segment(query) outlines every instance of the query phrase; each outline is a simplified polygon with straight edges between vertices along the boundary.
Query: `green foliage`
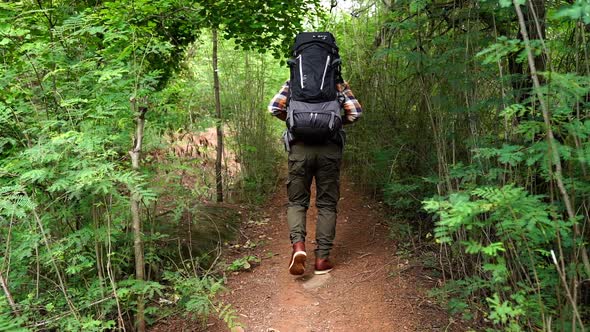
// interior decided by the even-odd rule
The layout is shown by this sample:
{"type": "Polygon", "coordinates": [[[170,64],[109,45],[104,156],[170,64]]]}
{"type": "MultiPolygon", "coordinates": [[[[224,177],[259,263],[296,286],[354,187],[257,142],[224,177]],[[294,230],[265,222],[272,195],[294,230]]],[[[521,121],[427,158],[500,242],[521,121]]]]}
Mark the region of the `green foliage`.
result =
{"type": "Polygon", "coordinates": [[[178,297],[179,304],[185,308],[188,315],[194,318],[206,318],[212,310],[214,310],[212,301],[215,297],[217,293],[223,289],[222,282],[209,277],[201,278],[196,278],[192,277],[186,278],[177,273],[167,272],[164,276],[165,280],[171,283],[174,291],[173,298],[178,297]]]}
{"type": "Polygon", "coordinates": [[[423,247],[441,246],[436,252],[445,284],[432,293],[448,305],[451,312],[491,330],[525,331],[540,330],[567,330],[587,328],[587,318],[577,316],[580,305],[567,299],[567,293],[576,294],[569,286],[587,278],[590,268],[580,256],[588,253],[588,139],[587,121],[589,108],[588,1],[577,1],[567,4],[538,1],[487,1],[452,3],[441,1],[397,1],[364,5],[352,18],[343,17],[334,26],[342,46],[344,75],[366,111],[361,122],[351,128],[345,157],[357,184],[383,199],[397,219],[408,219],[411,230],[405,232],[423,247]],[[529,64],[528,47],[520,32],[521,23],[527,30],[533,61],[529,64]],[[534,87],[530,65],[536,66],[540,87],[534,87]],[[558,254],[560,267],[553,263],[550,250],[558,254]],[[523,22],[518,22],[516,8],[523,12],[523,22]],[[422,215],[418,201],[430,215],[422,215]],[[557,168],[554,154],[558,155],[561,167],[557,168]],[[434,234],[433,241],[423,234],[434,234]]]}
{"type": "Polygon", "coordinates": [[[0,300],[0,331],[4,331],[25,332],[30,330],[22,327],[26,321],[26,317],[22,317],[15,318],[9,306],[5,297],[3,296],[0,300]]]}
{"type": "Polygon", "coordinates": [[[301,18],[312,12],[316,15],[320,15],[322,11],[319,0],[298,0],[285,2],[281,0],[227,1],[202,0],[198,1],[201,6],[199,14],[210,27],[218,27],[223,31],[225,39],[233,39],[239,47],[249,50],[256,50],[262,53],[272,50],[276,59],[288,53],[289,48],[296,34],[303,29],[301,18]]]}
{"type": "Polygon", "coordinates": [[[266,110],[268,102],[288,77],[288,72],[267,55],[259,55],[250,52],[243,54],[238,54],[234,57],[226,56],[222,64],[229,68],[240,68],[240,69],[221,73],[224,87],[222,97],[227,106],[228,111],[226,115],[231,132],[230,146],[236,153],[236,158],[240,161],[241,173],[238,185],[242,191],[241,198],[252,203],[261,203],[276,187],[277,176],[272,176],[277,173],[283,153],[281,143],[277,141],[277,136],[284,128],[284,124],[268,114],[266,110]]]}
{"type": "Polygon", "coordinates": [[[237,321],[238,317],[235,310],[232,308],[230,304],[223,304],[223,302],[219,302],[221,303],[216,307],[215,308],[217,313],[217,317],[225,323],[229,329],[233,329],[234,328],[242,325],[237,321]]]}
{"type": "MultiPolygon", "coordinates": [[[[477,276],[478,283],[468,282],[477,285],[475,293],[462,291],[465,284],[460,281],[451,282],[444,295],[459,297],[449,303],[452,310],[460,310],[464,315],[473,316],[464,304],[473,301],[477,301],[477,294],[488,296],[486,304],[489,308],[489,321],[510,331],[525,330],[524,326],[543,324],[541,318],[548,313],[553,313],[561,310],[553,295],[559,288],[559,275],[550,258],[550,250],[559,246],[567,252],[579,246],[581,242],[572,242],[574,221],[563,219],[559,212],[560,207],[546,202],[546,196],[532,195],[524,188],[510,184],[499,187],[473,186],[476,182],[494,180],[476,173],[469,182],[461,184],[472,189],[454,192],[443,198],[439,197],[424,201],[424,209],[439,216],[434,230],[436,242],[451,246],[460,255],[464,252],[477,262],[478,268],[473,271],[477,276]],[[515,269],[522,273],[514,273],[515,269]]],[[[498,163],[517,168],[524,164],[531,167],[547,162],[541,157],[537,158],[533,154],[544,154],[543,150],[534,150],[529,148],[504,145],[500,148],[478,149],[478,158],[483,160],[496,159],[498,163]],[[529,150],[526,157],[520,150],[529,150]]],[[[466,173],[454,173],[460,177],[466,173]]]]}
{"type": "Polygon", "coordinates": [[[563,18],[568,18],[575,21],[582,20],[586,24],[590,24],[590,3],[587,1],[581,0],[577,0],[568,6],[564,6],[564,7],[555,12],[554,16],[556,19],[563,18]]]}
{"type": "MultiPolygon", "coordinates": [[[[513,1],[509,0],[500,0],[498,1],[500,5],[500,6],[505,8],[506,7],[510,7],[510,6],[514,5],[513,1]]],[[[526,2],[526,0],[516,0],[515,3],[520,6],[525,4],[526,2]]]]}
{"type": "Polygon", "coordinates": [[[252,267],[251,263],[259,263],[260,259],[255,256],[250,255],[234,260],[227,268],[227,270],[232,272],[244,270],[248,270],[252,267]]]}
{"type": "MultiPolygon", "coordinates": [[[[194,269],[194,279],[189,282],[176,280],[186,291],[186,308],[201,318],[212,312],[233,325],[233,310],[212,300],[220,289],[221,281],[198,276],[212,259],[201,255],[204,248],[227,236],[215,228],[215,241],[209,233],[193,240],[199,245],[187,245],[188,253],[167,242],[168,234],[160,233],[156,221],[160,215],[169,216],[168,205],[178,206],[173,212],[178,218],[163,218],[166,226],[183,226],[192,222],[196,209],[186,208],[199,199],[207,200],[206,188],[187,188],[194,173],[206,178],[206,168],[191,172],[207,159],[201,154],[189,162],[168,162],[170,145],[164,137],[170,133],[208,128],[215,124],[210,118],[211,82],[203,72],[210,72],[210,57],[195,57],[195,49],[207,49],[207,31],[216,26],[229,39],[224,45],[235,58],[251,57],[257,66],[241,73],[240,80],[255,72],[260,76],[257,93],[249,93],[245,88],[253,85],[244,79],[240,96],[249,100],[241,104],[225,95],[224,104],[241,112],[228,113],[228,123],[239,114],[250,120],[242,122],[255,129],[255,139],[244,138],[248,133],[235,134],[234,150],[253,148],[239,157],[252,161],[238,176],[248,179],[254,192],[275,184],[261,173],[274,171],[276,153],[266,115],[262,110],[255,116],[246,116],[254,107],[262,109],[270,90],[264,87],[267,70],[256,71],[268,60],[268,56],[230,49],[272,50],[274,54],[283,54],[287,40],[301,27],[304,17],[314,13],[318,1],[271,2],[160,0],[69,1],[2,1],[0,8],[0,176],[0,269],[23,316],[13,317],[4,302],[0,303],[0,329],[12,329],[39,324],[39,329],[73,331],[98,331],[120,329],[122,324],[130,325],[139,298],[155,301],[164,296],[170,287],[162,278],[166,271],[194,269]],[[147,280],[142,282],[134,279],[133,240],[130,234],[130,197],[141,201],[147,280]],[[139,170],[131,170],[129,157],[137,114],[130,108],[130,99],[147,108],[141,166],[139,170]],[[188,292],[190,282],[203,284],[201,288],[188,292]],[[174,246],[173,255],[165,246],[174,246]],[[200,304],[202,299],[207,299],[207,307],[200,304]]],[[[147,321],[153,321],[161,314],[157,307],[147,305],[147,321]]],[[[228,94],[238,77],[224,87],[228,94]]],[[[201,214],[209,212],[200,205],[201,214]]],[[[229,222],[223,231],[230,232],[229,222]]],[[[230,182],[239,191],[240,185],[230,182]]]]}
{"type": "Polygon", "coordinates": [[[223,285],[223,280],[217,280],[208,276],[200,278],[192,277],[184,277],[177,273],[167,272],[164,277],[167,281],[171,283],[174,294],[171,295],[185,311],[185,316],[205,322],[208,317],[213,313],[231,329],[232,328],[240,325],[237,321],[237,316],[234,309],[231,308],[231,305],[219,302],[215,299],[217,294],[224,290],[223,285]]]}
{"type": "MultiPolygon", "coordinates": [[[[506,331],[522,331],[521,325],[518,323],[517,318],[525,313],[519,306],[515,307],[508,301],[502,302],[499,297],[498,294],[494,294],[492,298],[486,298],[491,308],[491,312],[489,317],[491,321],[495,324],[506,325],[506,331]]],[[[522,294],[519,294],[521,298],[522,300],[522,294]]],[[[518,297],[516,294],[514,297],[518,297]]]]}

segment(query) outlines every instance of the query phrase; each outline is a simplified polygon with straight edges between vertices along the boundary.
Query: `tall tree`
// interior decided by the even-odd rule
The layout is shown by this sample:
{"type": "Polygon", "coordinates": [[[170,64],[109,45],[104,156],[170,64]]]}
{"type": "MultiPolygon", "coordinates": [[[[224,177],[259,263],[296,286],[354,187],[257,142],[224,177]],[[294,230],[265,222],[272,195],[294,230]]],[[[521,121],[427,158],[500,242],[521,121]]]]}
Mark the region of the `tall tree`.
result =
{"type": "Polygon", "coordinates": [[[217,202],[223,202],[223,191],[222,172],[223,152],[224,148],[223,141],[223,123],[221,107],[219,78],[218,69],[218,30],[214,27],[212,30],[212,63],[213,71],[215,107],[216,125],[216,132],[217,140],[215,169],[216,181],[217,202]]]}
{"type": "MultiPolygon", "coordinates": [[[[140,210],[141,201],[135,192],[130,192],[132,225],[134,244],[135,268],[135,275],[137,280],[141,281],[145,281],[145,272],[144,247],[142,231],[142,226],[140,210]]],[[[131,159],[133,170],[139,172],[140,168],[140,162],[142,146],[144,136],[145,118],[147,110],[147,104],[144,100],[143,105],[138,105],[137,100],[134,98],[131,99],[131,110],[136,116],[136,124],[135,133],[133,141],[133,148],[129,152],[131,159]]],[[[144,308],[145,307],[143,295],[140,294],[137,300],[137,306],[136,325],[137,331],[144,332],[146,328],[144,308]]]]}

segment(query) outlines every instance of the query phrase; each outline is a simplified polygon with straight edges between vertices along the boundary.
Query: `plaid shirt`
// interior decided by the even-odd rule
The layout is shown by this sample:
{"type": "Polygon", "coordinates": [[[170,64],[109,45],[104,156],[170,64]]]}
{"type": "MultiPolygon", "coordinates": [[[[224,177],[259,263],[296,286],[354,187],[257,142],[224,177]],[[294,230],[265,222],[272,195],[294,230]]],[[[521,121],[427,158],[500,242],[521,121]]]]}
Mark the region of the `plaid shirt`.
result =
{"type": "MultiPolygon", "coordinates": [[[[337,85],[338,94],[339,98],[343,98],[342,105],[346,115],[343,118],[345,124],[352,123],[358,120],[362,114],[362,110],[361,106],[356,98],[353,94],[347,82],[339,83],[337,85]]],[[[268,107],[268,110],[272,115],[277,117],[282,120],[286,120],[287,113],[286,110],[286,106],[289,94],[289,81],[287,81],[276,95],[272,99],[268,107]]]]}

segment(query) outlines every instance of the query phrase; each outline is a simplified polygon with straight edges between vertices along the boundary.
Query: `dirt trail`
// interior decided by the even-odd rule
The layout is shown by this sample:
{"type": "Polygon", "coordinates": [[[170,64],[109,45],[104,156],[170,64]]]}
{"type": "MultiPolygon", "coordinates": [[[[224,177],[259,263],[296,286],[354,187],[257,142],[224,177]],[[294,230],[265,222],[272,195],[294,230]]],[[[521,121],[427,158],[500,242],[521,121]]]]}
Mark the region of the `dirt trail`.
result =
{"type": "MultiPolygon", "coordinates": [[[[244,236],[253,239],[264,238],[266,243],[262,246],[255,248],[253,253],[263,258],[260,264],[250,272],[243,272],[230,277],[228,288],[232,291],[223,297],[224,303],[231,303],[246,332],[271,331],[289,332],[358,331],[446,331],[461,330],[454,324],[450,324],[449,316],[424,295],[428,280],[402,258],[395,255],[397,247],[387,237],[388,230],[383,221],[383,215],[378,204],[359,196],[348,182],[344,182],[341,189],[342,197],[340,202],[335,245],[331,256],[337,267],[329,274],[320,277],[313,274],[313,251],[314,247],[316,210],[313,206],[308,213],[308,233],[307,244],[308,260],[305,275],[297,278],[288,274],[287,267],[291,251],[286,220],[286,189],[280,188],[265,209],[268,224],[248,227],[243,232],[244,236]]],[[[221,321],[209,324],[208,331],[228,331],[221,321]]]]}

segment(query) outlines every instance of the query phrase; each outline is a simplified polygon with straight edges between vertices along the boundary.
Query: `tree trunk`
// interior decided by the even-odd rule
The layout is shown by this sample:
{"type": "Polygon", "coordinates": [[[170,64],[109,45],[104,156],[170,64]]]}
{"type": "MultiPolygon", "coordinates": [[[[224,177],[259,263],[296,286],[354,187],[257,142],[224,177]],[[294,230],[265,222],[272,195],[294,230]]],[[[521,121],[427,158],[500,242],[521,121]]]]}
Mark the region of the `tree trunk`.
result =
{"type": "MultiPolygon", "coordinates": [[[[140,199],[132,191],[130,194],[132,223],[134,238],[134,251],[135,261],[136,279],[143,281],[145,278],[144,265],[144,252],[141,229],[140,208],[140,199]]],[[[140,156],[142,144],[145,121],[145,113],[148,111],[146,106],[137,107],[135,99],[131,99],[131,111],[137,113],[136,126],[136,131],[134,139],[134,145],[133,149],[129,151],[131,158],[133,170],[139,170],[140,156]]],[[[146,328],[144,310],[144,303],[143,296],[139,295],[137,301],[137,310],[136,323],[137,331],[141,332],[145,332],[146,328]]]]}
{"type": "MultiPolygon", "coordinates": [[[[546,18],[545,0],[532,0],[522,8],[524,24],[527,28],[529,40],[544,40],[545,36],[546,18]]],[[[513,90],[517,91],[516,98],[516,103],[524,103],[534,94],[533,89],[534,85],[531,76],[524,72],[527,64],[523,62],[518,62],[518,53],[511,53],[508,58],[510,72],[513,76],[512,81],[513,90]]],[[[547,59],[545,52],[541,52],[540,56],[533,54],[534,63],[538,73],[545,70],[547,59]]],[[[501,29],[505,35],[508,35],[506,27],[501,29]]],[[[518,33],[517,36],[522,41],[522,34],[518,33]]],[[[542,77],[538,77],[542,85],[542,77]]],[[[519,118],[518,121],[526,120],[519,118]]]]}
{"type": "Polygon", "coordinates": [[[1,270],[0,272],[0,285],[2,288],[4,292],[6,298],[9,304],[12,309],[13,313],[15,316],[19,316],[19,312],[12,296],[12,295],[9,290],[7,281],[6,280],[3,276],[1,270]]]}
{"type": "MultiPolygon", "coordinates": [[[[523,11],[526,29],[527,29],[529,40],[545,40],[546,32],[546,15],[545,0],[529,0],[524,7],[525,11],[523,11]]],[[[533,55],[535,67],[537,72],[543,72],[547,66],[547,60],[548,54],[541,52],[541,54],[537,56],[533,55]]],[[[538,77],[542,85],[543,83],[543,77],[538,77]]]]}
{"type": "Polygon", "coordinates": [[[216,129],[217,137],[216,174],[217,202],[223,202],[222,168],[223,148],[223,124],[221,111],[220,92],[220,88],[218,72],[218,38],[217,29],[213,28],[212,32],[213,46],[212,58],[213,66],[214,89],[215,101],[215,105],[217,124],[216,129]]]}

